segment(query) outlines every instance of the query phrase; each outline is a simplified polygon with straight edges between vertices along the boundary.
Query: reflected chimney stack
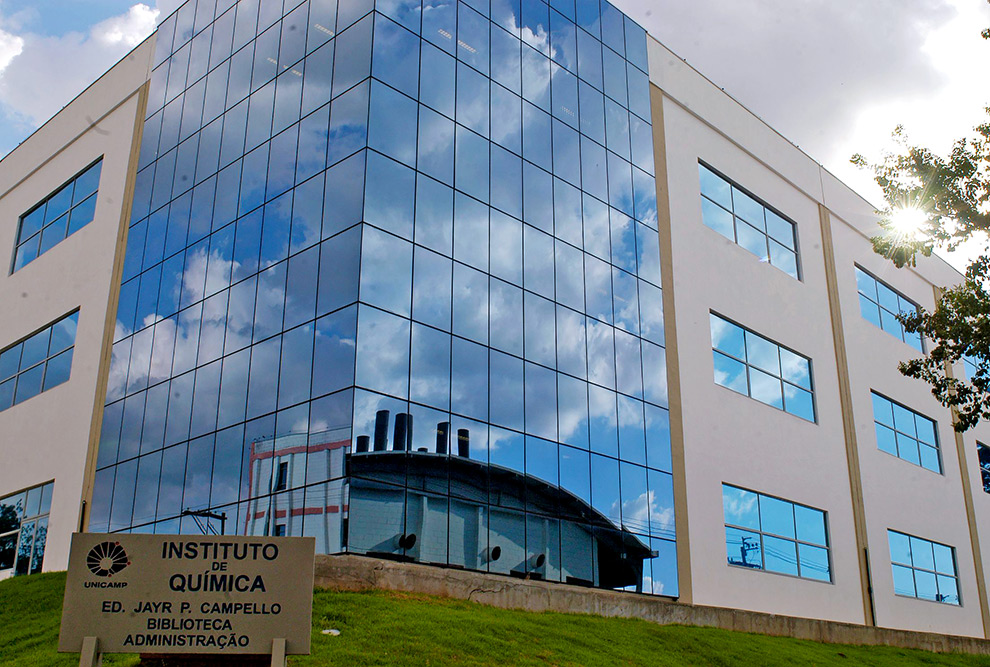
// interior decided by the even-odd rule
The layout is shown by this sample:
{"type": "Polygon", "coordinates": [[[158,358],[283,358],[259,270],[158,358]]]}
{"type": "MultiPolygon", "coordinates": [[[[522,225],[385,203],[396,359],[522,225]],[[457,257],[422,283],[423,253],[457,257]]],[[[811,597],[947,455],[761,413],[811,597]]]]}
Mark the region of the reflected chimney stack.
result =
{"type": "Polygon", "coordinates": [[[412,451],[412,430],[413,422],[412,415],[408,413],[396,413],[393,442],[393,451],[412,451]]]}
{"type": "Polygon", "coordinates": [[[470,442],[469,429],[458,429],[457,433],[458,455],[465,458],[469,458],[470,448],[470,442]]]}
{"type": "Polygon", "coordinates": [[[367,435],[359,435],[356,439],[356,453],[365,453],[369,451],[370,441],[370,437],[367,435]]]}
{"type": "Polygon", "coordinates": [[[374,437],[374,451],[385,451],[387,444],[387,433],[390,414],[388,410],[379,410],[376,414],[374,437]]]}
{"type": "Polygon", "coordinates": [[[441,422],[437,424],[436,433],[436,453],[445,455],[448,451],[448,443],[450,427],[450,422],[441,422]]]}

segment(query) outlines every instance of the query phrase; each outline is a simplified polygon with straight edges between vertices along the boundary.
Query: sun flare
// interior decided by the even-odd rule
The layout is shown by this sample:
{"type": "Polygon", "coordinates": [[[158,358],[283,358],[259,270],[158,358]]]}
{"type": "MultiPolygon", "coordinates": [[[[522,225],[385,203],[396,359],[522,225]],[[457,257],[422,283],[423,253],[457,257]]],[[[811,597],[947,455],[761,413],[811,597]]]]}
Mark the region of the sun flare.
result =
{"type": "Polygon", "coordinates": [[[895,209],[889,218],[890,223],[893,231],[904,238],[912,240],[917,238],[921,233],[928,220],[928,216],[921,209],[913,207],[905,207],[895,209]]]}

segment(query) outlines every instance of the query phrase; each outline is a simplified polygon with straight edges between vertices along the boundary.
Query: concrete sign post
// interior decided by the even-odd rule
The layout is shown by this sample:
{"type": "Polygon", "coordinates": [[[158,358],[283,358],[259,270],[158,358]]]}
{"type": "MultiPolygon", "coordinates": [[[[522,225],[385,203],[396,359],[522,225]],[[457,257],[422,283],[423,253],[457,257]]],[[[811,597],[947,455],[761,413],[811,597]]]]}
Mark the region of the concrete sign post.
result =
{"type": "Polygon", "coordinates": [[[272,654],[274,664],[283,667],[286,654],[309,654],[310,644],[315,538],[297,538],[75,533],[72,538],[59,643],[59,652],[81,652],[81,664],[97,664],[100,652],[222,655],[272,654]]]}

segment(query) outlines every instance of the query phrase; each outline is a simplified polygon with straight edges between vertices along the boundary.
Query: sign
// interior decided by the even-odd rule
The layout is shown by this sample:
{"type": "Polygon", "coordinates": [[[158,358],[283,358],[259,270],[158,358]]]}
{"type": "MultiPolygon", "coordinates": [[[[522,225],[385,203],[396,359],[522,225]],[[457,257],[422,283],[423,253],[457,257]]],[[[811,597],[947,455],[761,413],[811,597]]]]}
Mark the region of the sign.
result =
{"type": "Polygon", "coordinates": [[[253,537],[78,533],[72,537],[59,644],[59,652],[81,652],[85,637],[97,637],[100,652],[172,653],[271,654],[274,640],[284,639],[286,654],[309,654],[310,644],[315,538],[253,537]]]}

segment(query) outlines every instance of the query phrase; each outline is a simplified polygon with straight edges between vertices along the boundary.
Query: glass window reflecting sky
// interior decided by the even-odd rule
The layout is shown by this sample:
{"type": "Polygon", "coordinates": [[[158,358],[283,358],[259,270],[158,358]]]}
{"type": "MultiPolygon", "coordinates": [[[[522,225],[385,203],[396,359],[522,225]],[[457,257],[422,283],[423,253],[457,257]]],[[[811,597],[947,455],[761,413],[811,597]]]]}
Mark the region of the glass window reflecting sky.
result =
{"type": "Polygon", "coordinates": [[[320,550],[401,553],[417,559],[677,595],[663,327],[645,33],[607,3],[411,0],[286,2],[282,13],[269,2],[188,2],[161,24],[121,290],[91,529],[196,532],[200,527],[177,515],[185,507],[228,511],[230,532],[317,536],[320,550]],[[591,557],[620,531],[628,532],[638,570],[604,572],[591,557]],[[344,484],[350,484],[349,533],[343,536],[344,484]],[[585,503],[598,519],[581,518],[574,503],[585,503]],[[418,532],[417,545],[391,539],[418,532]],[[393,465],[398,449],[408,465],[393,465]]]}

